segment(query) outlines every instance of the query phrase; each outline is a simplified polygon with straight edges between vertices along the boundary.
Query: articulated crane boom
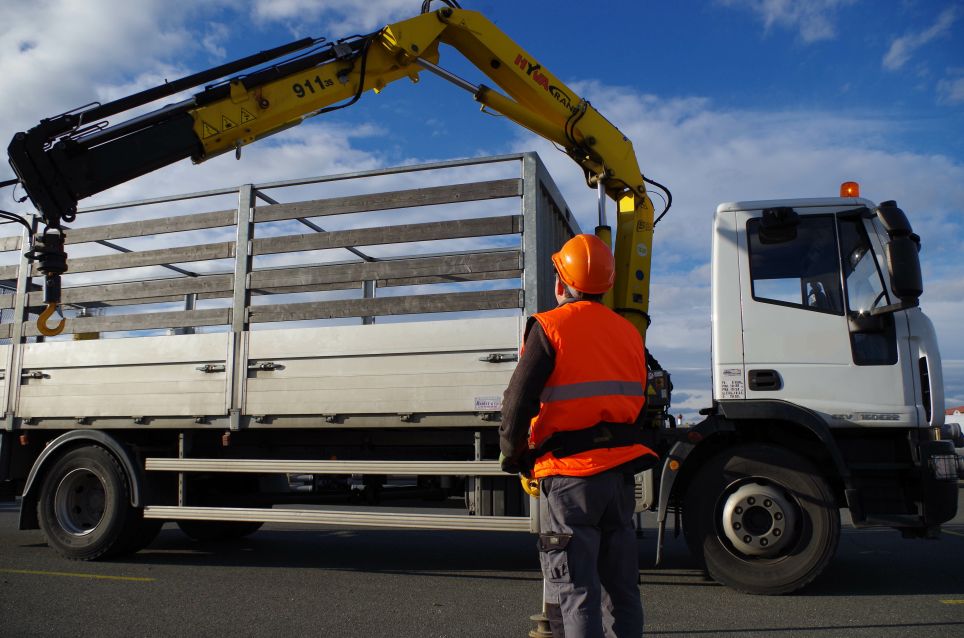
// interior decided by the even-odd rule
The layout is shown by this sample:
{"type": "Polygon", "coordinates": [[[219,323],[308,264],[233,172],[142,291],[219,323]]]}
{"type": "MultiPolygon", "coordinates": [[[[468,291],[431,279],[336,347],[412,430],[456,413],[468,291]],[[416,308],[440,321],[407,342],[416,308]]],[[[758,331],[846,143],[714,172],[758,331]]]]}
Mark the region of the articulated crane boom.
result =
{"type": "Polygon", "coordinates": [[[580,98],[522,48],[479,13],[449,6],[389,25],[374,33],[323,45],[321,40],[305,39],[234,62],[107,104],[85,107],[41,122],[37,127],[15,136],[8,149],[10,162],[31,200],[42,214],[46,229],[34,239],[33,252],[45,279],[45,302],[49,305],[39,325],[55,335],[57,331],[42,325],[59,301],[60,275],[67,270],[62,223],[73,221],[78,200],[185,158],[199,163],[295,125],[312,116],[352,105],[367,90],[378,92],[392,82],[407,77],[414,81],[426,69],[472,92],[477,102],[560,146],[585,170],[588,184],[600,191],[600,236],[612,242],[602,214],[602,193],[617,201],[616,281],[610,303],[644,334],[647,324],[649,279],[654,213],[631,142],[584,99],[580,98]],[[440,43],[454,47],[508,95],[483,85],[476,86],[437,66],[440,43]],[[110,126],[103,119],[234,74],[230,79],[209,87],[183,101],[110,126]],[[243,75],[235,75],[285,56],[289,58],[243,75]]]}

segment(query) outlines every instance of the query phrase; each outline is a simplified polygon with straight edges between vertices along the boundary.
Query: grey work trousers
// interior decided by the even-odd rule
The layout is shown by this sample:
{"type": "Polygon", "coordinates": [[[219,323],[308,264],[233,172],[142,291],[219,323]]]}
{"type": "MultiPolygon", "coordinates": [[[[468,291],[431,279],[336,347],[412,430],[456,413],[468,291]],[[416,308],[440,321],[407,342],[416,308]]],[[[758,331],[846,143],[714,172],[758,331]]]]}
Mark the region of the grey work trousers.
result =
{"type": "Polygon", "coordinates": [[[559,604],[565,634],[561,636],[557,623],[553,623],[553,638],[639,638],[643,632],[643,612],[638,583],[639,574],[637,541],[632,522],[634,511],[634,487],[631,475],[620,471],[610,471],[587,477],[551,476],[540,480],[541,497],[539,501],[542,533],[539,540],[540,557],[545,583],[547,604],[559,604]]]}

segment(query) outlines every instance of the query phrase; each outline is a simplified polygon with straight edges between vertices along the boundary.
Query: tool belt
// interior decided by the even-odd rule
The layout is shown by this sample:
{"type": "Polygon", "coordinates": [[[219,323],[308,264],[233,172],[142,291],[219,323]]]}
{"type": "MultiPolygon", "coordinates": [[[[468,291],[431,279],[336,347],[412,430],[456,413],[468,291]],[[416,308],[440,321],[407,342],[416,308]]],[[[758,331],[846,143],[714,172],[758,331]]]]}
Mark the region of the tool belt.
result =
{"type": "Polygon", "coordinates": [[[587,451],[597,449],[621,447],[637,444],[645,444],[643,429],[637,424],[600,422],[595,425],[585,429],[555,432],[539,445],[532,453],[533,460],[537,459],[550,452],[557,458],[563,458],[587,451]]]}

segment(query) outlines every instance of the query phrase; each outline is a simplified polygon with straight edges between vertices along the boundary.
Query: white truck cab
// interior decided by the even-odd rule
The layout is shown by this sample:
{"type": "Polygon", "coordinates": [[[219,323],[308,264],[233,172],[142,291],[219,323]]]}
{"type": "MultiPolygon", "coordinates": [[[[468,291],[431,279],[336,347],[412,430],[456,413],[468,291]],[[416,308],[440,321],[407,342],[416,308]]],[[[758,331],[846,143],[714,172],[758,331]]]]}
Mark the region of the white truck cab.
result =
{"type": "Polygon", "coordinates": [[[957,508],[957,461],[950,441],[939,440],[944,414],[940,357],[933,325],[917,305],[922,289],[919,258],[920,240],[894,201],[877,205],[858,197],[758,201],[721,204],[716,211],[712,244],[712,336],[713,406],[701,412],[708,418],[683,432],[668,454],[660,480],[660,523],[674,504],[682,514],[683,531],[690,548],[715,579],[739,590],[767,594],[785,593],[804,586],[819,574],[835,552],[840,530],[839,509],[848,508],[854,526],[889,526],[909,537],[937,537],[941,524],[954,516],[957,508]]]}
{"type": "MultiPolygon", "coordinates": [[[[939,428],[943,420],[943,386],[939,353],[934,326],[916,304],[916,295],[894,288],[894,277],[886,259],[892,238],[875,212],[877,205],[858,197],[825,199],[775,200],[721,204],[716,211],[713,240],[713,383],[715,400],[779,400],[810,409],[832,427],[939,428]],[[792,220],[774,220],[779,211],[793,211],[792,220]],[[783,230],[771,230],[780,223],[783,230]]],[[[908,227],[905,241],[914,243],[908,227]]]]}

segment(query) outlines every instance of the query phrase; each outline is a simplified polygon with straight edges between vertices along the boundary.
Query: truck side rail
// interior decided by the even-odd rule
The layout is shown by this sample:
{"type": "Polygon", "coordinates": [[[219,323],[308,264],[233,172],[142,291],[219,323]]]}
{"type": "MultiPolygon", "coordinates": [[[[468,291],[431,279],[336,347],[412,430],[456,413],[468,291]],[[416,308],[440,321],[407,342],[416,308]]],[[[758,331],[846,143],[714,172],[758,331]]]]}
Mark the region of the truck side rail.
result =
{"type": "MultiPolygon", "coordinates": [[[[253,335],[271,328],[301,328],[398,322],[403,314],[415,319],[526,315],[552,306],[550,253],[580,229],[538,157],[533,154],[518,154],[282,181],[83,208],[67,240],[75,246],[62,297],[71,317],[65,336],[44,340],[29,317],[43,310],[42,295],[34,281],[40,273],[26,268],[24,237],[0,237],[7,265],[0,265],[0,354],[4,371],[5,429],[148,425],[180,428],[188,420],[199,426],[237,428],[266,422],[265,414],[246,414],[245,395],[249,379],[271,369],[273,362],[249,358],[253,335]],[[116,393],[134,394],[136,382],[163,384],[169,394],[206,385],[209,398],[178,413],[164,413],[161,400],[109,410],[79,400],[70,409],[63,404],[72,397],[84,398],[80,385],[112,365],[120,376],[100,379],[101,385],[115,383],[116,393]],[[168,337],[194,335],[190,348],[172,348],[168,337]],[[91,225],[98,213],[108,211],[117,224],[91,225]],[[138,372],[143,366],[163,368],[161,376],[138,372]],[[96,342],[111,340],[109,350],[96,342]]],[[[492,355],[511,363],[509,351],[492,355]]]]}

